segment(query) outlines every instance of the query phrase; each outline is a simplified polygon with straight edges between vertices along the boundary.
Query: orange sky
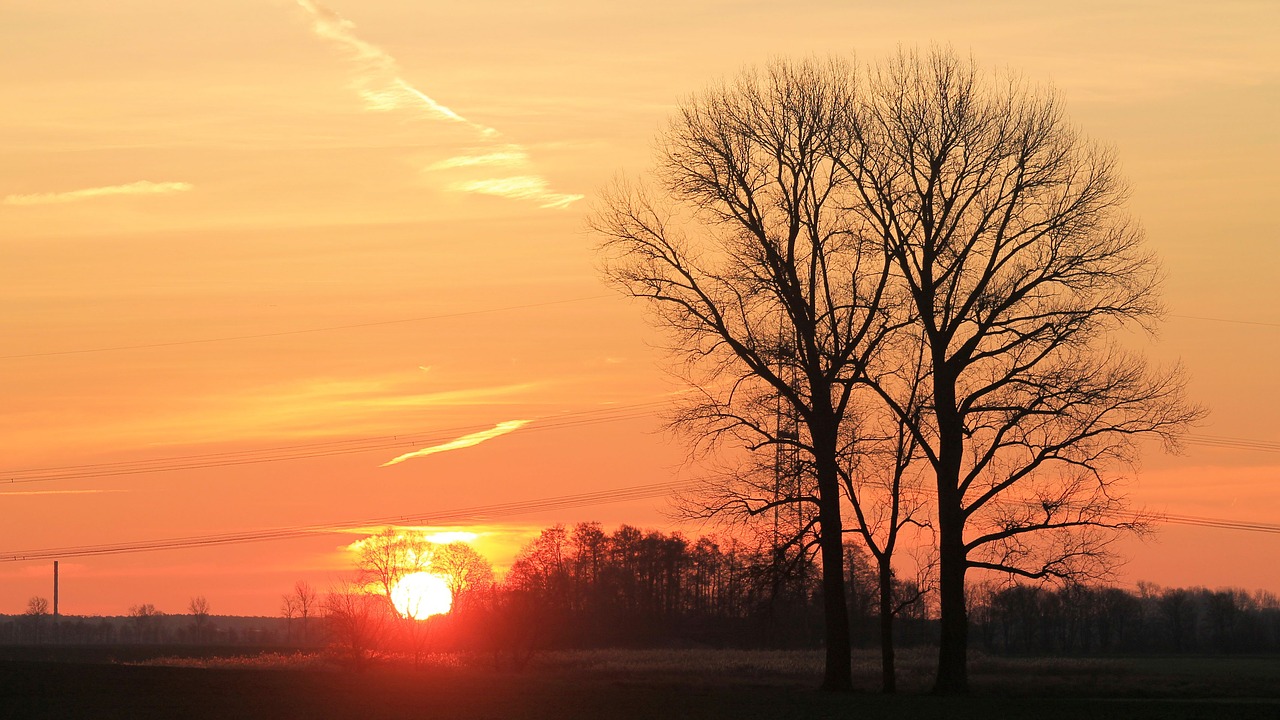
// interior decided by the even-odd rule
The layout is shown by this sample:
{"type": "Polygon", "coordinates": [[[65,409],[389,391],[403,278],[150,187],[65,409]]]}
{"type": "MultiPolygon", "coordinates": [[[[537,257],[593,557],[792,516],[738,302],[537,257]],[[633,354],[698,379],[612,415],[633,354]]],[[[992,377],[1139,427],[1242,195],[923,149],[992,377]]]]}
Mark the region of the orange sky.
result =
{"type": "MultiPolygon", "coordinates": [[[[901,44],[948,43],[988,65],[1008,65],[1062,90],[1075,123],[1117,149],[1135,190],[1131,205],[1164,263],[1170,314],[1151,354],[1186,363],[1194,397],[1213,411],[1197,434],[1280,442],[1280,307],[1273,279],[1280,274],[1275,193],[1280,187],[1280,47],[1274,42],[1280,9],[1274,2],[1078,2],[1034,11],[1017,2],[546,2],[396,3],[377,0],[64,3],[15,0],[0,9],[0,481],[24,470],[199,455],[402,434],[435,435],[443,442],[512,420],[529,423],[473,445],[381,466],[416,446],[272,463],[30,483],[0,488],[0,552],[410,515],[687,477],[681,445],[661,433],[651,405],[615,421],[565,425],[558,415],[659,401],[673,391],[639,308],[602,287],[584,217],[596,193],[615,173],[644,171],[657,132],[677,101],[719,76],[774,56],[853,51],[870,60],[901,44]]],[[[215,613],[277,613],[280,595],[300,577],[323,589],[344,570],[346,534],[298,540],[63,561],[63,612],[111,614],[143,601],[179,613],[192,595],[206,595],[215,613]]],[[[1280,454],[1190,445],[1182,457],[1148,456],[1132,495],[1137,504],[1172,513],[1280,523],[1280,454]]],[[[1126,543],[1125,581],[1279,589],[1277,535],[1169,526],[1154,541],[1126,543]]],[[[532,527],[590,519],[672,528],[659,500],[510,517],[483,542],[501,565],[532,527]]],[[[44,562],[0,564],[0,613],[21,613],[29,596],[50,594],[50,567],[44,562]]]]}

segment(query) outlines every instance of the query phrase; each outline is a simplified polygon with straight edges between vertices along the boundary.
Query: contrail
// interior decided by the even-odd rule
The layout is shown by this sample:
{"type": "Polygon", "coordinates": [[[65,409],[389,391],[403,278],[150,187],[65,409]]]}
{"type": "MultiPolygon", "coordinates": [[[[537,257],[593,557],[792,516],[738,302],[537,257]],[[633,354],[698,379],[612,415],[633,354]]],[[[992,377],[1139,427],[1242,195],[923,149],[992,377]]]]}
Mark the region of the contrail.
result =
{"type": "Polygon", "coordinates": [[[381,465],[380,467],[395,465],[410,459],[428,456],[433,454],[471,447],[493,438],[512,432],[528,424],[530,420],[513,420],[498,423],[494,428],[465,435],[451,441],[401,455],[381,465]]]}
{"type": "MultiPolygon", "coordinates": [[[[401,111],[421,113],[430,119],[463,124],[473,129],[485,143],[499,143],[500,133],[495,129],[468,119],[421,91],[403,78],[399,65],[391,55],[381,48],[358,37],[353,23],[335,12],[310,0],[296,0],[299,6],[309,14],[314,35],[344,49],[357,66],[356,88],[369,110],[382,112],[401,111]]],[[[464,155],[435,163],[425,168],[433,172],[463,168],[490,167],[509,168],[519,174],[508,177],[494,177],[453,182],[446,186],[451,190],[491,195],[536,202],[543,208],[565,208],[584,196],[551,192],[548,181],[532,171],[532,163],[526,151],[519,145],[502,142],[498,148],[486,149],[475,155],[464,155]]]]}
{"type": "Polygon", "coordinates": [[[184,182],[153,182],[144,180],[121,185],[96,187],[56,193],[10,194],[4,198],[3,205],[34,205],[64,203],[107,196],[130,195],[166,194],[189,191],[194,186],[184,182]]]}

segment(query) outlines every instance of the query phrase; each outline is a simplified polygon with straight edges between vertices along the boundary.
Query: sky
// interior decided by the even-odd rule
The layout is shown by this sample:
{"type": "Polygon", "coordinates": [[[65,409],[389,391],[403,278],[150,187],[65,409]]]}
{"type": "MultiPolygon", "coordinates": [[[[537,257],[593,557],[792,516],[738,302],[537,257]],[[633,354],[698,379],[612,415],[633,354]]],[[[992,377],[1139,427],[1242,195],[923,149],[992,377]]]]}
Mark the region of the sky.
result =
{"type": "MultiPolygon", "coordinates": [[[[1212,411],[1193,436],[1258,441],[1254,449],[1193,441],[1178,455],[1148,452],[1129,491],[1135,506],[1172,514],[1280,524],[1280,295],[1280,221],[1273,196],[1280,187],[1280,6],[1272,2],[1076,2],[1041,8],[1018,2],[589,2],[274,0],[63,2],[0,0],[0,553],[411,517],[692,478],[683,441],[663,432],[659,412],[678,391],[641,309],[605,287],[586,217],[604,185],[651,167],[655,138],[681,101],[717,79],[772,58],[838,53],[873,62],[900,47],[942,44],[1061,92],[1074,125],[1115,149],[1133,188],[1130,205],[1164,266],[1167,319],[1146,352],[1189,371],[1191,397],[1212,411]]],[[[140,602],[182,613],[190,597],[204,594],[215,614],[274,614],[296,579],[325,589],[349,571],[356,530],[257,543],[61,560],[62,613],[119,615],[140,602]]],[[[1279,590],[1280,535],[1165,524],[1153,538],[1124,542],[1119,582],[1279,590]]],[[[501,567],[540,526],[589,520],[683,531],[660,497],[551,510],[432,526],[476,533],[476,544],[501,567]]],[[[50,562],[0,563],[0,614],[22,612],[31,595],[52,595],[50,562]]]]}

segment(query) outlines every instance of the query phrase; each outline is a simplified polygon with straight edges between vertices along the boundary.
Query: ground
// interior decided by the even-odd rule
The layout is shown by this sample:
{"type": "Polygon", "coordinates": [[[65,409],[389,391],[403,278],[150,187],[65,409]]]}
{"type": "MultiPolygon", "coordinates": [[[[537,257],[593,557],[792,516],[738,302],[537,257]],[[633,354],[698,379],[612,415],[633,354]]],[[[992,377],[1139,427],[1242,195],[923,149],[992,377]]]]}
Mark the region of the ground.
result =
{"type": "Polygon", "coordinates": [[[858,693],[832,694],[815,691],[819,656],[812,653],[767,653],[675,650],[562,653],[541,655],[523,670],[496,670],[485,661],[435,657],[415,668],[411,663],[339,669],[308,660],[287,659],[188,663],[166,660],[154,665],[0,660],[0,719],[117,718],[356,719],[362,720],[432,718],[455,720],[690,718],[763,719],[990,718],[1034,716],[1036,720],[1130,718],[1280,718],[1280,657],[1059,660],[974,658],[974,696],[963,698],[934,698],[922,692],[927,682],[927,657],[909,654],[904,663],[906,694],[889,698],[874,693],[874,656],[858,658],[858,693]]]}

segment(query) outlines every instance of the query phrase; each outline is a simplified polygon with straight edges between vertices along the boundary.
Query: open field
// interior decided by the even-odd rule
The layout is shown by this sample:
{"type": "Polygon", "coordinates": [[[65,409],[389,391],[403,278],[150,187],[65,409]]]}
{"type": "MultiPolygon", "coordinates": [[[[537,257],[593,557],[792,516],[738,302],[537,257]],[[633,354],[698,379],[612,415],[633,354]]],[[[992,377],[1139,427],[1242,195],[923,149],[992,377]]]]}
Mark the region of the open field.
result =
{"type": "Polygon", "coordinates": [[[1280,658],[1163,658],[1087,660],[977,658],[973,664],[975,695],[968,698],[936,698],[921,694],[927,683],[927,655],[910,653],[904,660],[904,683],[910,692],[894,698],[874,694],[874,656],[859,656],[857,693],[834,695],[814,691],[821,656],[815,652],[673,651],[581,651],[546,654],[523,671],[497,671],[478,658],[433,657],[420,668],[399,664],[375,665],[360,671],[340,670],[311,658],[272,656],[263,659],[159,660],[144,665],[0,660],[0,718],[351,718],[370,719],[447,718],[451,720],[537,718],[568,720],[579,718],[998,718],[1034,715],[1041,720],[1057,718],[1280,718],[1280,658]]]}

